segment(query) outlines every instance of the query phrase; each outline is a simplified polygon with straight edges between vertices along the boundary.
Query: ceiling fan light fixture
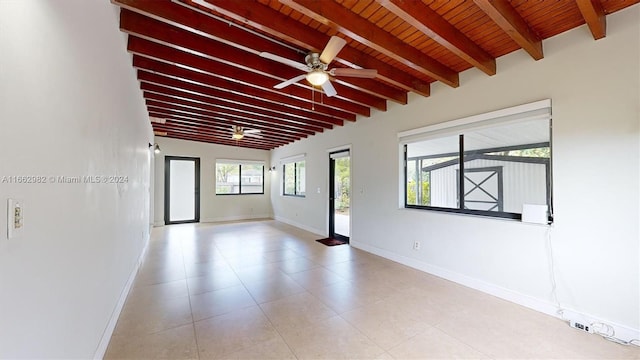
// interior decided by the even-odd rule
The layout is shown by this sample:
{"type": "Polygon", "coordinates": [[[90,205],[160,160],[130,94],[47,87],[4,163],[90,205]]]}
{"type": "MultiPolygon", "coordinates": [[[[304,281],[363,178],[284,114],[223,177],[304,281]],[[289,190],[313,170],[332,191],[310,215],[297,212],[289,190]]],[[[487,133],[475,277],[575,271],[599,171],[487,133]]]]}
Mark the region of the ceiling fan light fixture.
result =
{"type": "Polygon", "coordinates": [[[244,136],[243,134],[238,132],[234,132],[232,136],[233,139],[238,140],[242,139],[244,136]]]}
{"type": "Polygon", "coordinates": [[[315,71],[309,72],[306,76],[306,80],[310,83],[315,86],[320,86],[324,84],[329,78],[325,71],[319,70],[313,70],[315,71]]]}

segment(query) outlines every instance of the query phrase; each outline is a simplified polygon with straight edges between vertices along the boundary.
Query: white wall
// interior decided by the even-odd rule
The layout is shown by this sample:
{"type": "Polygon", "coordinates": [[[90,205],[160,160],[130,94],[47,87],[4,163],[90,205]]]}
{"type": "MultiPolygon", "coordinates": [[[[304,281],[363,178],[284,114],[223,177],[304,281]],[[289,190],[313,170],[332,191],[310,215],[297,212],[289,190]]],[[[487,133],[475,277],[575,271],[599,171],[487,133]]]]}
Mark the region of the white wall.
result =
{"type": "Polygon", "coordinates": [[[0,2],[0,358],[89,358],[100,355],[99,346],[104,334],[108,341],[108,324],[149,237],[150,153],[147,147],[152,135],[141,94],[126,49],[125,37],[120,33],[118,9],[105,1],[68,0],[64,1],[4,1],[0,2]],[[8,240],[6,236],[7,197],[22,199],[25,226],[19,239],[8,240]],[[128,182],[120,184],[53,183],[49,176],[127,176],[128,182]],[[45,176],[47,184],[15,184],[5,178],[12,176],[45,176]]]}
{"type": "Polygon", "coordinates": [[[454,89],[436,83],[429,98],[411,96],[409,105],[390,104],[388,112],[377,112],[370,118],[360,118],[357,122],[273,151],[271,162],[300,153],[307,153],[308,195],[303,200],[278,196],[278,181],[272,184],[272,199],[275,217],[326,235],[328,160],[327,149],[346,144],[352,144],[352,245],[551,313],[553,307],[545,226],[528,225],[513,221],[398,208],[400,187],[398,132],[548,98],[553,100],[553,166],[555,222],[550,231],[554,254],[559,299],[563,307],[616,324],[632,332],[640,328],[639,223],[639,123],[640,5],[608,16],[608,33],[605,39],[594,41],[585,25],[544,42],[545,59],[535,62],[523,50],[498,59],[498,74],[490,77],[474,69],[461,74],[461,87],[454,89]],[[411,250],[414,239],[423,242],[420,252],[411,250]],[[310,191],[320,187],[321,194],[310,191]]]}
{"type": "Polygon", "coordinates": [[[200,158],[200,222],[207,222],[228,221],[272,217],[272,213],[269,192],[272,174],[268,170],[269,166],[269,151],[205,143],[160,137],[156,137],[156,141],[159,145],[162,151],[161,155],[156,155],[155,166],[155,184],[154,205],[155,226],[164,226],[164,167],[165,156],[182,156],[200,158]],[[265,162],[265,194],[215,196],[215,167],[216,159],[256,160],[265,162]]]}

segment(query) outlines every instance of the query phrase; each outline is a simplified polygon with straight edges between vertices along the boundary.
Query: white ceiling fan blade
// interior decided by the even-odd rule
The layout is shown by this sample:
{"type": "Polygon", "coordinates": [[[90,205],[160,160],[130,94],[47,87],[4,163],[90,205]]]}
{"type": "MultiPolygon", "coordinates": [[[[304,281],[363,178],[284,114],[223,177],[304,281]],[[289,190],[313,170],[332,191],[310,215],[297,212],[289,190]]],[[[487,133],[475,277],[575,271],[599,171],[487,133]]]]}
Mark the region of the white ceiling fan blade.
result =
{"type": "Polygon", "coordinates": [[[330,97],[335,96],[337,93],[336,89],[334,87],[331,83],[330,81],[326,81],[323,85],[322,83],[322,88],[327,96],[330,97]]]}
{"type": "Polygon", "coordinates": [[[351,77],[364,78],[375,78],[377,75],[377,70],[373,69],[363,69],[341,68],[335,68],[330,71],[330,75],[337,76],[351,77]]]}
{"type": "Polygon", "coordinates": [[[254,134],[246,134],[245,132],[245,136],[248,137],[260,139],[264,138],[263,137],[262,135],[254,134]]]}
{"type": "Polygon", "coordinates": [[[247,134],[252,134],[259,133],[262,131],[258,129],[247,129],[249,130],[244,130],[244,133],[247,134]]]}
{"type": "Polygon", "coordinates": [[[261,52],[260,55],[261,57],[276,61],[281,63],[306,72],[310,70],[309,69],[307,65],[302,63],[291,60],[271,53],[265,52],[261,52]]]}
{"type": "Polygon", "coordinates": [[[322,52],[319,59],[325,64],[329,64],[346,44],[345,40],[336,36],[332,36],[322,52]]]}
{"type": "Polygon", "coordinates": [[[274,88],[277,89],[281,89],[292,84],[297,82],[305,78],[307,74],[303,74],[298,76],[283,82],[275,85],[274,88]]]}

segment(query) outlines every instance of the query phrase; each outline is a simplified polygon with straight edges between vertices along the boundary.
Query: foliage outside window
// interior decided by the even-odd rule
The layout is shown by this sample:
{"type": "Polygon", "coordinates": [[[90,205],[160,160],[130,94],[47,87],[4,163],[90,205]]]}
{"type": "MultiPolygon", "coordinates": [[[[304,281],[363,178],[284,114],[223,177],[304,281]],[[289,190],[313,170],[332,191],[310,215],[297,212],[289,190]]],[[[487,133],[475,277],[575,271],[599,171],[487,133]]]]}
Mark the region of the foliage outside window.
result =
{"type": "Polygon", "coordinates": [[[247,163],[228,161],[218,161],[216,164],[216,195],[264,194],[264,165],[256,163],[247,163]]]}
{"type": "MultiPolygon", "coordinates": [[[[524,204],[546,205],[548,209],[552,209],[551,164],[551,115],[543,116],[538,112],[529,111],[524,115],[515,114],[508,117],[506,121],[494,120],[479,124],[471,124],[466,128],[458,125],[450,132],[439,128],[432,134],[426,132],[423,140],[418,139],[405,142],[404,147],[405,207],[516,219],[520,219],[524,204]]],[[[548,211],[550,222],[552,212],[548,211]]]]}
{"type": "Polygon", "coordinates": [[[283,195],[292,196],[298,196],[303,197],[305,196],[306,180],[305,161],[304,160],[298,161],[283,164],[283,195]]]}

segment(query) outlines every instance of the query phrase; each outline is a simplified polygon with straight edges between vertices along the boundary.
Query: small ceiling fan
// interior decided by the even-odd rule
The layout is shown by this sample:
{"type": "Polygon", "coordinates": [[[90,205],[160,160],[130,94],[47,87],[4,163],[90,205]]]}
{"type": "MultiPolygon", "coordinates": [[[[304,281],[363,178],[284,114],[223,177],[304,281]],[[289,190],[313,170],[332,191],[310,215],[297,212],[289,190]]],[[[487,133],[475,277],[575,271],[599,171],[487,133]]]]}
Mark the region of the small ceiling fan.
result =
{"type": "Polygon", "coordinates": [[[260,56],[269,59],[273,60],[306,72],[306,73],[285,81],[274,86],[275,89],[280,89],[306,78],[308,82],[315,86],[321,86],[327,96],[331,97],[337,94],[337,92],[329,80],[331,76],[359,77],[360,78],[374,78],[377,74],[377,70],[373,69],[365,69],[335,68],[328,70],[328,65],[337,55],[346,44],[346,40],[333,35],[323,50],[321,54],[310,52],[305,58],[305,63],[301,63],[273,54],[261,51],[260,56]]]}
{"type": "Polygon", "coordinates": [[[258,138],[262,138],[262,136],[258,134],[262,131],[261,130],[253,129],[246,129],[246,131],[243,127],[239,126],[232,126],[232,139],[236,140],[240,140],[244,138],[245,136],[249,137],[258,138]]]}

